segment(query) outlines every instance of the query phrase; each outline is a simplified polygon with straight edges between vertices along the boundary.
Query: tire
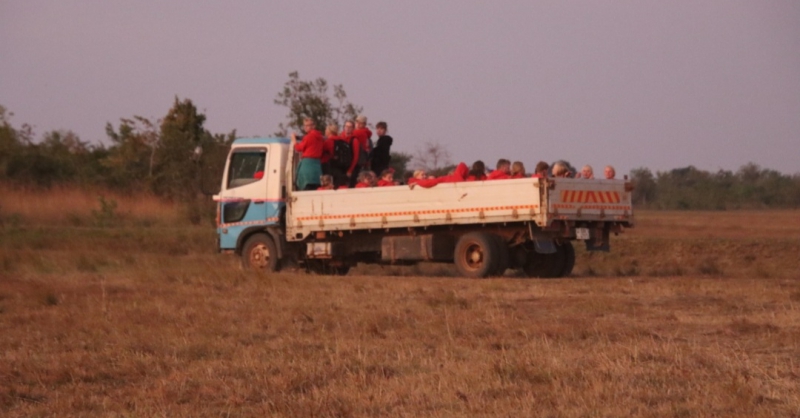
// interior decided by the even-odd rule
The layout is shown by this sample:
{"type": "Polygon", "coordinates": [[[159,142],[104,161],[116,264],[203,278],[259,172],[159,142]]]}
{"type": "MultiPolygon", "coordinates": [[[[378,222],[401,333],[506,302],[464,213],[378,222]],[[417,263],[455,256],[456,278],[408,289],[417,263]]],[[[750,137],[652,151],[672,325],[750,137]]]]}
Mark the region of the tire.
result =
{"type": "Polygon", "coordinates": [[[243,268],[263,272],[274,272],[279,270],[279,262],[277,248],[273,240],[265,234],[259,233],[253,235],[247,239],[242,251],[242,264],[243,268]]]}
{"type": "Polygon", "coordinates": [[[558,277],[567,277],[571,276],[575,263],[575,251],[573,246],[570,241],[565,241],[558,246],[558,251],[563,253],[563,261],[558,277]]]}
{"type": "Polygon", "coordinates": [[[509,249],[505,241],[502,236],[496,235],[492,235],[495,240],[495,242],[497,253],[497,265],[495,269],[492,274],[494,276],[503,276],[505,272],[509,267],[510,261],[510,254],[509,249]]]}
{"type": "Polygon", "coordinates": [[[559,258],[557,253],[553,254],[541,254],[531,250],[527,255],[527,258],[522,268],[526,276],[533,278],[551,278],[555,277],[555,268],[559,258]]]}
{"type": "Polygon", "coordinates": [[[552,278],[567,277],[571,275],[575,262],[575,253],[574,248],[569,240],[564,242],[555,244],[556,252],[552,254],[541,254],[534,251],[528,252],[526,261],[523,266],[523,270],[528,277],[543,278],[552,278]]]}
{"type": "Polygon", "coordinates": [[[521,245],[519,245],[514,247],[509,250],[509,268],[521,270],[525,264],[527,260],[528,255],[528,251],[521,245]]]}
{"type": "Polygon", "coordinates": [[[480,232],[472,232],[464,235],[459,239],[454,252],[454,262],[458,271],[462,276],[472,278],[481,278],[486,277],[492,274],[497,270],[498,264],[498,246],[495,239],[491,234],[480,232]]]}

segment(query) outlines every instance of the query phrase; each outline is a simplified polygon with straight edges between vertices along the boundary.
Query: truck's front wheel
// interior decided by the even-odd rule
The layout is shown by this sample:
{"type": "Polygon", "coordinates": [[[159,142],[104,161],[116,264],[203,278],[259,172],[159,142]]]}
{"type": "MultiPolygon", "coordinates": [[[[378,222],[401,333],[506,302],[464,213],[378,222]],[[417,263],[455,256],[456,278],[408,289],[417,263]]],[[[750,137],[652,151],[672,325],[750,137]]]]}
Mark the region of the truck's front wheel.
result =
{"type": "Polygon", "coordinates": [[[271,238],[265,234],[258,233],[247,239],[243,248],[242,255],[242,264],[245,269],[251,269],[257,271],[273,272],[279,270],[279,264],[277,248],[275,244],[271,238]]]}
{"type": "Polygon", "coordinates": [[[477,278],[481,278],[486,277],[494,273],[498,265],[498,254],[496,239],[490,234],[477,232],[465,234],[459,240],[456,246],[454,256],[454,260],[456,267],[460,274],[466,277],[477,278]]]}

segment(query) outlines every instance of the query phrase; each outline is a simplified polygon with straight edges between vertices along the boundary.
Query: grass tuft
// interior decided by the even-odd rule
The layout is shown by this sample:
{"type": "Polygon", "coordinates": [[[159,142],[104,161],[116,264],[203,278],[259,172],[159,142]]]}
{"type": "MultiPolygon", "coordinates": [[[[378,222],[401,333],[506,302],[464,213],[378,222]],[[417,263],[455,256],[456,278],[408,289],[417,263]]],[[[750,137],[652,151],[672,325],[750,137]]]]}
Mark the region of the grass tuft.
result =
{"type": "Polygon", "coordinates": [[[697,268],[697,273],[702,275],[713,276],[719,276],[723,275],[723,270],[719,267],[717,259],[713,257],[707,257],[701,260],[697,268]]]}
{"type": "Polygon", "coordinates": [[[60,302],[57,296],[54,292],[50,291],[46,291],[44,295],[43,300],[45,306],[57,306],[60,302]]]}

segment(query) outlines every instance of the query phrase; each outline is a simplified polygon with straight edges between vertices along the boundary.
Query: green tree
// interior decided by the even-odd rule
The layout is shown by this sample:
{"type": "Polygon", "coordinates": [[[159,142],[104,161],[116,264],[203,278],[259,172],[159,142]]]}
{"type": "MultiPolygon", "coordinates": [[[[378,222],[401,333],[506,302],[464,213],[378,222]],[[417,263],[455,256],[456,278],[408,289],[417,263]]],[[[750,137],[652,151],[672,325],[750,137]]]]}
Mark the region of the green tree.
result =
{"type": "Polygon", "coordinates": [[[208,195],[218,193],[223,175],[225,165],[230,147],[236,136],[235,130],[227,134],[205,134],[201,142],[202,153],[196,161],[199,166],[200,173],[200,191],[204,194],[208,195]]]}
{"type": "Polygon", "coordinates": [[[632,195],[633,204],[637,205],[646,206],[654,202],[656,195],[656,185],[655,178],[651,171],[644,167],[631,170],[631,180],[634,185],[634,189],[632,195]]]}
{"type": "Polygon", "coordinates": [[[390,155],[391,157],[389,166],[395,170],[396,175],[396,179],[400,180],[404,180],[408,177],[413,173],[408,171],[408,163],[412,160],[413,156],[411,154],[400,152],[391,152],[390,155]]]}
{"type": "Polygon", "coordinates": [[[154,192],[163,196],[185,201],[199,192],[199,168],[195,154],[197,148],[202,146],[203,139],[209,135],[203,126],[206,119],[205,115],[199,112],[190,99],[180,100],[176,97],[173,106],[161,122],[160,129],[160,138],[154,154],[153,174],[152,183],[154,192]]]}
{"type": "Polygon", "coordinates": [[[37,175],[38,180],[47,184],[55,183],[86,182],[92,175],[92,166],[90,159],[90,152],[91,148],[88,143],[81,141],[77,135],[70,131],[53,131],[45,134],[43,140],[34,148],[38,148],[39,160],[43,163],[39,166],[41,170],[37,175]]]}
{"type": "Polygon", "coordinates": [[[24,123],[21,128],[17,129],[13,127],[10,120],[13,114],[4,107],[0,105],[0,179],[9,179],[18,178],[20,174],[25,171],[26,167],[25,155],[28,146],[32,144],[33,133],[31,127],[24,123]]]}
{"type": "Polygon", "coordinates": [[[113,144],[108,151],[107,156],[103,159],[102,164],[105,169],[106,184],[112,187],[124,189],[149,189],[153,176],[155,163],[156,151],[160,142],[160,134],[155,124],[148,119],[140,116],[135,116],[131,119],[121,118],[119,128],[115,131],[110,123],[106,125],[106,132],[113,144]]]}
{"type": "Polygon", "coordinates": [[[4,179],[8,176],[9,166],[14,159],[18,156],[21,146],[17,137],[17,132],[11,125],[9,119],[13,115],[0,105],[0,179],[4,179]]]}
{"type": "Polygon", "coordinates": [[[282,91],[278,93],[274,103],[287,108],[286,122],[280,122],[276,136],[287,136],[289,129],[300,130],[304,118],[308,117],[313,120],[317,129],[324,132],[325,126],[331,122],[337,122],[341,128],[345,121],[353,119],[364,109],[349,102],[345,91],[342,85],[333,85],[333,101],[328,95],[328,83],[324,78],[308,81],[300,79],[298,71],[289,73],[289,80],[285,84],[282,91]]]}

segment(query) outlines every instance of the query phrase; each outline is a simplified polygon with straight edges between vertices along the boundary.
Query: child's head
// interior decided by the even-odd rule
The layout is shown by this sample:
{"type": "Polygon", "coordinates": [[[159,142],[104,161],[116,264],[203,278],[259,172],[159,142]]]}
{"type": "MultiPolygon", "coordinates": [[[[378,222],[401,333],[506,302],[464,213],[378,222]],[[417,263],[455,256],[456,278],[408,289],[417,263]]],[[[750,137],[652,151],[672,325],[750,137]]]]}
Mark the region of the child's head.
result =
{"type": "Polygon", "coordinates": [[[519,161],[515,161],[511,166],[510,174],[515,175],[520,175],[524,176],[526,174],[525,172],[525,168],[523,163],[519,161]]]}
{"type": "Polygon", "coordinates": [[[388,129],[387,123],[383,121],[376,123],[376,131],[379,136],[381,136],[385,135],[388,129]]]}
{"type": "Polygon", "coordinates": [[[568,168],[566,164],[562,162],[557,162],[553,165],[552,172],[552,173],[554,177],[570,177],[570,173],[568,168]]]}
{"type": "Polygon", "coordinates": [[[503,158],[499,159],[496,165],[496,169],[508,174],[510,171],[511,162],[507,159],[503,158]]]}
{"type": "Polygon", "coordinates": [[[391,168],[387,168],[381,172],[381,179],[384,180],[389,181],[393,181],[394,179],[394,170],[391,168]]]}
{"type": "Polygon", "coordinates": [[[337,135],[339,131],[339,127],[337,123],[333,122],[326,127],[326,130],[325,135],[328,136],[333,136],[337,135]]]}
{"type": "Polygon", "coordinates": [[[585,178],[586,179],[592,179],[594,178],[593,173],[593,168],[589,165],[584,165],[582,169],[581,170],[581,177],[585,178]]]}
{"type": "Polygon", "coordinates": [[[548,171],[550,167],[549,164],[543,161],[539,161],[541,162],[538,162],[535,168],[535,174],[541,175],[542,176],[546,176],[548,171]]]}
{"type": "Polygon", "coordinates": [[[413,177],[417,179],[423,179],[427,178],[427,175],[425,171],[420,169],[419,170],[415,170],[413,174],[413,177]]]}
{"type": "Polygon", "coordinates": [[[333,177],[330,175],[322,175],[320,178],[320,189],[333,189],[334,186],[333,181],[333,177]]]}
{"type": "Polygon", "coordinates": [[[470,174],[475,175],[484,175],[486,170],[484,162],[482,160],[478,160],[473,163],[472,168],[470,171],[470,174]]]}
{"type": "Polygon", "coordinates": [[[364,170],[359,173],[358,180],[359,183],[368,184],[366,185],[374,186],[377,180],[374,172],[368,170],[364,170]]]}

